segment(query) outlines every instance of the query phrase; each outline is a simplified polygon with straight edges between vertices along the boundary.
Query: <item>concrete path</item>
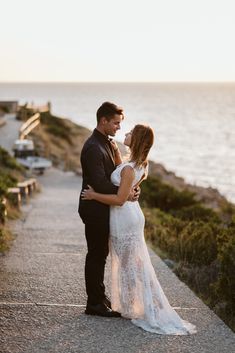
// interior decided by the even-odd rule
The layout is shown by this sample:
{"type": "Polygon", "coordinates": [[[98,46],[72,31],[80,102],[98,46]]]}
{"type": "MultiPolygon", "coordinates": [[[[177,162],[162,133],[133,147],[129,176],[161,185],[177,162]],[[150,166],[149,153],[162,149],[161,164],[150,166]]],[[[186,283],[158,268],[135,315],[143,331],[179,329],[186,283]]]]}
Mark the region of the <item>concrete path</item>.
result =
{"type": "MultiPolygon", "coordinates": [[[[71,173],[64,173],[51,168],[41,179],[42,192],[34,196],[30,204],[24,206],[24,212],[22,218],[11,225],[17,235],[10,252],[5,256],[0,257],[0,353],[40,353],[44,352],[53,353],[143,353],[147,352],[170,353],[235,353],[235,336],[229,328],[192,293],[167,267],[156,255],[151,252],[151,258],[163,288],[171,303],[177,310],[182,317],[197,325],[199,333],[189,336],[162,336],[146,332],[132,325],[130,321],[122,318],[115,319],[86,316],[84,312],[86,298],[84,286],[84,262],[86,249],[83,226],[77,214],[77,203],[81,180],[71,173]]],[[[106,273],[106,283],[109,288],[109,263],[106,273]]]]}
{"type": "Polygon", "coordinates": [[[6,122],[4,125],[0,127],[0,146],[7,150],[10,154],[14,154],[13,153],[12,149],[14,141],[19,138],[19,130],[22,124],[22,121],[16,120],[15,115],[16,114],[6,114],[4,118],[6,122]]]}

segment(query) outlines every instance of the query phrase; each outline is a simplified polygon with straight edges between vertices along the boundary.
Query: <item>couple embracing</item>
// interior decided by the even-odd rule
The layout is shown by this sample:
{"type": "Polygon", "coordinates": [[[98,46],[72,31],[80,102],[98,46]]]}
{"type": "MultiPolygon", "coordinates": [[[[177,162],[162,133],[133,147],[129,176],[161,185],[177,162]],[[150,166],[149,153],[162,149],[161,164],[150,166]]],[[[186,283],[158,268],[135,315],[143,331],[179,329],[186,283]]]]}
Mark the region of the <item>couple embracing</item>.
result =
{"type": "Polygon", "coordinates": [[[126,134],[124,144],[130,148],[130,155],[128,161],[123,162],[118,146],[110,137],[114,136],[119,129],[124,116],[123,109],[110,102],[104,102],[97,111],[97,125],[92,134],[84,144],[81,155],[81,162],[83,174],[83,182],[79,205],[79,213],[85,225],[85,233],[88,251],[86,256],[85,269],[85,278],[87,297],[86,314],[110,317],[121,317],[130,319],[133,324],[147,331],[160,334],[184,335],[196,332],[195,326],[183,320],[170,305],[159,283],[152,265],[144,237],[144,216],[138,202],[140,190],[139,184],[147,177],[147,158],[154,141],[154,132],[149,126],[139,124],[126,134]],[[105,295],[104,276],[104,269],[109,250],[111,255],[111,300],[105,295]]]}

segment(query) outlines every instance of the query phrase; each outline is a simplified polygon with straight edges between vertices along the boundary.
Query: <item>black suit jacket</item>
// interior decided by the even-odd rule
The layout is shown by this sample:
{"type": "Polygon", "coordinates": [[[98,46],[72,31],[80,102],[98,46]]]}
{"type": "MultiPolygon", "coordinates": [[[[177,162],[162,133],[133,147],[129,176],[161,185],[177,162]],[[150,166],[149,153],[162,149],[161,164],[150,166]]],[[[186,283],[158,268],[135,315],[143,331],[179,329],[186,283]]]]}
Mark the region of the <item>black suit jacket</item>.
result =
{"type": "MultiPolygon", "coordinates": [[[[114,152],[112,147],[108,138],[101,133],[96,128],[85,143],[81,152],[81,162],[83,177],[82,189],[87,188],[88,185],[92,186],[96,192],[107,194],[116,194],[119,188],[110,182],[110,177],[115,168],[114,152]]],[[[93,200],[82,200],[80,194],[79,207],[79,214],[84,223],[100,220],[99,221],[109,222],[109,206],[93,200]]]]}

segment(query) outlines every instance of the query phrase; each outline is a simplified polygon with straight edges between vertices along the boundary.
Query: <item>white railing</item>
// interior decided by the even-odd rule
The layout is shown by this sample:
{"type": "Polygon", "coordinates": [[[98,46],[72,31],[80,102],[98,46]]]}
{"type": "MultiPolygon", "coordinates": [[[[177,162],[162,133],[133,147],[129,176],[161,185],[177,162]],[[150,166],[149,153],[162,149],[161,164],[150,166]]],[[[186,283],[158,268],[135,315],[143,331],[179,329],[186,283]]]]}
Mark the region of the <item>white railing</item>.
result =
{"type": "Polygon", "coordinates": [[[23,124],[20,129],[19,133],[19,137],[22,141],[23,140],[40,122],[40,114],[38,113],[36,113],[23,124]]]}

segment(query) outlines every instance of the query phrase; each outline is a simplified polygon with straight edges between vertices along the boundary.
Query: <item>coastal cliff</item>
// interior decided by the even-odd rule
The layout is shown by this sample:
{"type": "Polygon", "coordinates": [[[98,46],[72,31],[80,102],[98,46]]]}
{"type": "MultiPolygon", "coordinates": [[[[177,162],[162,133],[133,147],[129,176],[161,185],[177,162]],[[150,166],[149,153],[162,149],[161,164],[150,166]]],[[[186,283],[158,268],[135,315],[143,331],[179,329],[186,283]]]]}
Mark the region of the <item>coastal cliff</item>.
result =
{"type": "MultiPolygon", "coordinates": [[[[52,160],[54,166],[64,170],[71,170],[78,174],[81,174],[80,155],[82,147],[87,138],[91,135],[92,131],[82,126],[76,124],[70,120],[57,117],[48,112],[41,113],[41,123],[30,135],[34,140],[36,148],[38,154],[52,160]]],[[[227,204],[227,200],[216,189],[209,187],[207,188],[189,184],[185,182],[183,178],[176,176],[174,172],[169,171],[161,164],[151,161],[149,163],[149,175],[160,177],[162,181],[180,191],[187,190],[195,194],[195,198],[206,206],[217,210],[227,204]]],[[[119,147],[124,155],[126,152],[125,147],[119,142],[119,147]]]]}

